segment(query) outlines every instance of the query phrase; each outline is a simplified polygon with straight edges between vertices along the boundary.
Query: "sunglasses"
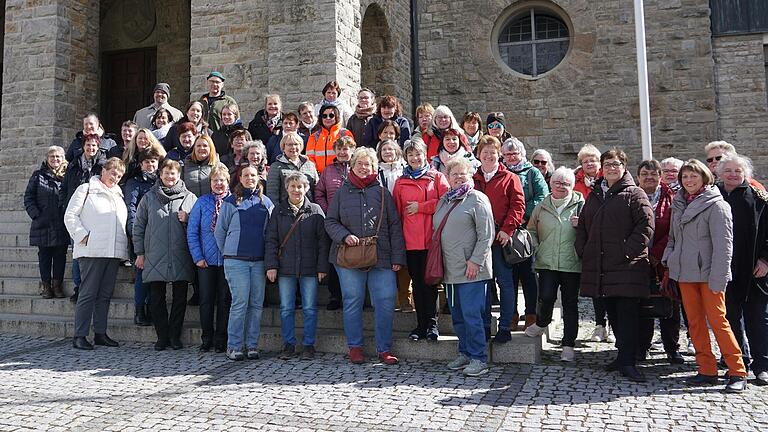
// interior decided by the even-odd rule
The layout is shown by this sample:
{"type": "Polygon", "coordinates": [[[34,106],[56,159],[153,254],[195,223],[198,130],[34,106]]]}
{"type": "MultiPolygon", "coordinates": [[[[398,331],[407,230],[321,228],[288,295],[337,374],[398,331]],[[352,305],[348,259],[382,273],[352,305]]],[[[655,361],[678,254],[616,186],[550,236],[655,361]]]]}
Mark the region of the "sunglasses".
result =
{"type": "Polygon", "coordinates": [[[321,118],[326,119],[333,119],[335,118],[335,114],[333,113],[326,113],[328,114],[323,114],[322,113],[321,118]]]}
{"type": "Polygon", "coordinates": [[[547,161],[545,160],[532,160],[532,164],[537,166],[540,165],[545,166],[547,165],[547,161]]]}
{"type": "Polygon", "coordinates": [[[719,161],[721,160],[723,156],[721,155],[719,156],[718,156],[710,158],[706,158],[706,162],[709,163],[711,163],[715,161],[719,161]]]}
{"type": "Polygon", "coordinates": [[[488,125],[488,129],[499,129],[503,128],[503,125],[500,123],[495,122],[488,125]]]}

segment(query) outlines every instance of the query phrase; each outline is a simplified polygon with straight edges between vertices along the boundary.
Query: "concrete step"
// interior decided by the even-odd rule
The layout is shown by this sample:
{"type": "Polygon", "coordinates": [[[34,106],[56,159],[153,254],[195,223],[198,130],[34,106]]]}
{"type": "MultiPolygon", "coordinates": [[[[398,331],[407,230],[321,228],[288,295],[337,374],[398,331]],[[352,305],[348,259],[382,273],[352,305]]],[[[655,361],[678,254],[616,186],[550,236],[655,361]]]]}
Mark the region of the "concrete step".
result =
{"type": "MultiPolygon", "coordinates": [[[[69,318],[40,315],[0,313],[0,332],[4,333],[40,336],[71,337],[73,333],[73,320],[69,318]]],[[[444,362],[455,358],[458,350],[458,339],[454,336],[441,336],[437,342],[414,342],[407,338],[407,333],[395,332],[393,336],[392,352],[404,360],[413,359],[435,360],[444,362]]],[[[511,342],[503,345],[489,345],[489,360],[495,363],[540,363],[543,338],[529,338],[520,333],[515,333],[511,342]]],[[[127,320],[110,320],[108,334],[118,341],[142,342],[151,343],[157,339],[152,327],[139,327],[127,320]]],[[[343,331],[326,329],[318,329],[315,346],[318,351],[343,354],[349,352],[343,331]]],[[[259,348],[264,351],[279,351],[283,343],[279,327],[261,327],[259,348]]],[[[182,333],[182,341],[188,346],[194,347],[200,340],[200,329],[187,324],[182,333]]],[[[376,356],[373,332],[365,331],[364,352],[370,357],[376,356]]],[[[297,332],[297,339],[301,340],[300,328],[297,332]]]]}
{"type": "MultiPolygon", "coordinates": [[[[37,261],[4,261],[0,267],[0,278],[38,278],[40,273],[37,261]]],[[[132,282],[134,278],[134,268],[129,268],[121,267],[118,272],[117,276],[117,280],[121,282],[132,282]]],[[[71,262],[68,262],[65,271],[65,279],[71,279],[71,262]]]]}
{"type": "Polygon", "coordinates": [[[31,221],[7,221],[0,219],[1,223],[0,224],[0,234],[28,234],[30,229],[31,221]]]}
{"type": "MultiPolygon", "coordinates": [[[[74,316],[75,305],[67,299],[45,299],[36,295],[14,295],[0,294],[0,314],[18,314],[39,315],[65,318],[74,316]]],[[[113,299],[110,304],[109,318],[117,320],[132,320],[134,316],[134,303],[132,299],[113,299]]],[[[322,307],[318,307],[318,328],[337,329],[343,329],[343,315],[341,310],[329,311],[322,307]]],[[[394,331],[409,333],[416,325],[416,313],[395,312],[393,327],[394,331]]],[[[262,325],[279,327],[281,322],[279,305],[273,304],[263,308],[262,319],[262,325]]],[[[444,314],[439,316],[438,323],[438,328],[441,334],[454,334],[450,315],[444,314]]],[[[199,306],[186,306],[185,321],[189,323],[199,323],[199,306]]],[[[363,320],[365,328],[374,328],[374,311],[367,308],[363,312],[363,320]]],[[[303,327],[303,314],[297,309],[295,316],[295,322],[298,327],[303,327]]],[[[495,333],[497,329],[498,314],[494,314],[491,319],[492,332],[495,333]]],[[[170,311],[170,298],[168,298],[168,308],[170,311]]]]}
{"type": "MultiPolygon", "coordinates": [[[[0,262],[9,262],[13,261],[22,262],[31,262],[37,265],[38,259],[38,248],[30,246],[0,246],[0,262]]],[[[67,255],[68,265],[71,265],[71,249],[69,249],[67,255]]]]}
{"type": "Polygon", "coordinates": [[[9,247],[15,247],[19,246],[24,247],[29,247],[29,234],[28,229],[26,232],[17,234],[10,234],[8,233],[4,234],[0,234],[0,246],[9,247]]]}
{"type": "Polygon", "coordinates": [[[7,222],[24,222],[29,223],[32,221],[28,215],[25,210],[0,210],[0,220],[7,222]]]}

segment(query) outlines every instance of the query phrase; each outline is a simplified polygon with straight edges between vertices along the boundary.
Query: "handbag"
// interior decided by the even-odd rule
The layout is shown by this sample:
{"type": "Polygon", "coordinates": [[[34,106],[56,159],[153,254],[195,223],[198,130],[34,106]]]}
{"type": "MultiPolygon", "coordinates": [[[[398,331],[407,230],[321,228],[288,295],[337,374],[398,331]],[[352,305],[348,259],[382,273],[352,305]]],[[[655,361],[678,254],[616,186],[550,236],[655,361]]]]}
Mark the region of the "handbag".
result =
{"type": "Polygon", "coordinates": [[[441,234],[449,215],[456,207],[461,202],[457,199],[448,211],[442,220],[437,230],[433,234],[428,249],[424,277],[424,282],[428,285],[435,285],[441,282],[444,276],[444,267],[441,240],[441,234]]]}
{"type": "Polygon", "coordinates": [[[343,242],[338,245],[336,259],[336,263],[342,267],[353,269],[368,269],[376,265],[378,260],[377,253],[377,240],[383,217],[385,203],[384,196],[384,187],[381,185],[381,204],[379,217],[375,235],[366,237],[360,237],[357,245],[350,246],[343,242]]]}
{"type": "Polygon", "coordinates": [[[655,318],[666,319],[672,317],[673,311],[673,300],[665,295],[663,287],[659,284],[654,284],[651,289],[651,296],[640,300],[639,318],[655,318]]]}
{"type": "Polygon", "coordinates": [[[502,247],[502,254],[505,262],[510,266],[524,261],[532,256],[533,252],[533,242],[532,237],[526,229],[521,226],[520,225],[510,237],[509,241],[502,247]]]}

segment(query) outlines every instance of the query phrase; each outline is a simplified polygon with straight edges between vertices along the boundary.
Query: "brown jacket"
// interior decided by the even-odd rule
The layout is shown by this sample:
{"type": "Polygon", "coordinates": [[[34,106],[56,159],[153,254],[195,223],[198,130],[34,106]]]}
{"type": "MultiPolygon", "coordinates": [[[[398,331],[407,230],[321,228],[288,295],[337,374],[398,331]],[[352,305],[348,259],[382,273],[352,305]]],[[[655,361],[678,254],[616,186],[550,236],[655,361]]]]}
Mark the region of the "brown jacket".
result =
{"type": "Polygon", "coordinates": [[[582,258],[581,295],[588,297],[648,297],[650,293],[649,283],[650,265],[648,258],[648,246],[654,230],[654,213],[644,191],[636,186],[630,174],[626,172],[624,176],[605,193],[602,189],[601,185],[603,178],[599,178],[587,199],[579,220],[575,243],[576,253],[582,258]]]}

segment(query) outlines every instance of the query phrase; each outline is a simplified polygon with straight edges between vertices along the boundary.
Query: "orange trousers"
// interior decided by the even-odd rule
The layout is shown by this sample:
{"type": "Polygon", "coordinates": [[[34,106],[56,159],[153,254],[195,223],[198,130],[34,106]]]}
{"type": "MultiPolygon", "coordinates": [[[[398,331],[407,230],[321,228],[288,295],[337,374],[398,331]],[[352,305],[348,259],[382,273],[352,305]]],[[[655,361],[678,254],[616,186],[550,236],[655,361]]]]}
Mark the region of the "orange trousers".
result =
{"type": "Polygon", "coordinates": [[[712,352],[707,322],[712,330],[725,362],[731,376],[747,376],[741,350],[735,338],[730,325],[726,318],[725,297],[725,291],[716,293],[711,291],[707,282],[691,283],[680,282],[679,284],[684,308],[688,318],[688,328],[696,353],[696,360],[699,368],[698,372],[703,375],[717,376],[717,360],[712,352]]]}

